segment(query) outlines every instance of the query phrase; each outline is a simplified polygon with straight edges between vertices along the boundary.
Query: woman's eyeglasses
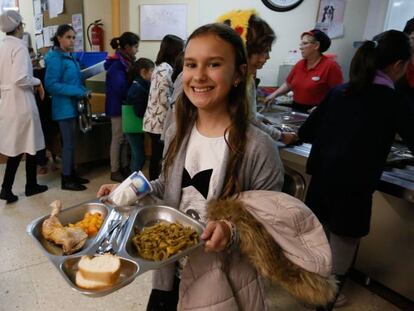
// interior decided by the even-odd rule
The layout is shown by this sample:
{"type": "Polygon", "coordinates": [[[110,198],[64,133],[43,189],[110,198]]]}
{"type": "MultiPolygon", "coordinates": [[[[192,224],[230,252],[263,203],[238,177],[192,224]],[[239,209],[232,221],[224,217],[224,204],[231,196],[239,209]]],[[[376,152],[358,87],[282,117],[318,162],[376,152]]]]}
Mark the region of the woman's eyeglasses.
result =
{"type": "Polygon", "coordinates": [[[304,41],[300,42],[299,46],[306,46],[310,44],[314,44],[316,42],[314,41],[304,41]]]}

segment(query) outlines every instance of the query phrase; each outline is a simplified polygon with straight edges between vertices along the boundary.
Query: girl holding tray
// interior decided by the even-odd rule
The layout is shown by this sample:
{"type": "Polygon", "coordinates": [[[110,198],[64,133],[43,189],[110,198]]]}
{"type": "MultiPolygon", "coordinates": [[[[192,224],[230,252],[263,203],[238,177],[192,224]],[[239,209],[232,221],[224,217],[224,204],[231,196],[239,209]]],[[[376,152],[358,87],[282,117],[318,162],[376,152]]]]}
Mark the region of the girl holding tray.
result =
{"type": "MultiPolygon", "coordinates": [[[[270,215],[255,221],[250,217],[239,219],[240,210],[234,206],[241,203],[233,199],[244,196],[241,192],[251,190],[271,190],[255,192],[261,197],[277,195],[289,198],[300,204],[296,199],[274,191],[280,191],[283,183],[283,169],[277,148],[271,137],[249,123],[248,97],[246,92],[247,72],[247,57],[243,42],[238,34],[227,25],[219,24],[209,24],[196,29],[188,39],[184,55],[183,92],[176,102],[175,121],[166,132],[163,169],[159,178],[151,182],[153,194],[160,197],[166,204],[174,207],[206,224],[206,228],[200,238],[206,241],[204,249],[199,248],[189,256],[187,261],[169,265],[153,273],[153,290],[146,310],[206,309],[213,308],[219,310],[265,310],[265,299],[260,268],[250,263],[248,254],[241,252],[240,246],[251,237],[258,240],[263,240],[257,229],[272,223],[274,204],[260,204],[267,207],[264,215],[270,215]]],[[[325,276],[329,275],[330,252],[322,228],[318,222],[319,228],[311,231],[320,233],[317,245],[314,249],[323,258],[318,258],[316,272],[324,271],[325,276]]],[[[315,273],[310,273],[315,276],[311,284],[324,284],[319,288],[322,296],[332,296],[333,286],[328,280],[315,273]]],[[[266,249],[259,250],[254,246],[248,253],[275,254],[279,251],[279,255],[284,258],[271,237],[267,236],[269,244],[257,243],[266,249]]],[[[98,196],[108,195],[117,185],[102,185],[98,192],[98,196]]],[[[290,272],[294,264],[284,261],[287,275],[298,275],[290,272]]],[[[301,281],[290,279],[290,284],[298,283],[300,288],[301,281]]],[[[302,253],[315,254],[312,249],[302,253]]],[[[304,227],[300,237],[308,228],[304,227]]]]}

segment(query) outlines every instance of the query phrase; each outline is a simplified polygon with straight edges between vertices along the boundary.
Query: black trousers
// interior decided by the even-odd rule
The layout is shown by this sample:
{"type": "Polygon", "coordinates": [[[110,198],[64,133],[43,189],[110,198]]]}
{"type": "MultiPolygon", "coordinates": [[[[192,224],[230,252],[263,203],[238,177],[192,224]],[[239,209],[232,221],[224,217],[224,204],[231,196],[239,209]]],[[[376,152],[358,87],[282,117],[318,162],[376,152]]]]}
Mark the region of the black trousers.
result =
{"type": "Polygon", "coordinates": [[[161,136],[162,135],[158,134],[149,133],[151,138],[152,150],[149,169],[150,180],[154,180],[158,178],[160,174],[161,170],[163,151],[164,145],[163,141],[160,140],[161,136]]]}
{"type": "MultiPolygon", "coordinates": [[[[6,168],[3,181],[2,188],[6,190],[11,191],[15,178],[16,173],[19,165],[22,158],[23,154],[13,157],[8,157],[6,168]]],[[[26,187],[33,186],[37,184],[36,168],[37,166],[36,159],[35,155],[26,154],[26,187]]]]}
{"type": "Polygon", "coordinates": [[[179,298],[179,288],[180,278],[175,277],[172,291],[165,291],[154,289],[151,292],[146,311],[176,311],[179,298]]]}

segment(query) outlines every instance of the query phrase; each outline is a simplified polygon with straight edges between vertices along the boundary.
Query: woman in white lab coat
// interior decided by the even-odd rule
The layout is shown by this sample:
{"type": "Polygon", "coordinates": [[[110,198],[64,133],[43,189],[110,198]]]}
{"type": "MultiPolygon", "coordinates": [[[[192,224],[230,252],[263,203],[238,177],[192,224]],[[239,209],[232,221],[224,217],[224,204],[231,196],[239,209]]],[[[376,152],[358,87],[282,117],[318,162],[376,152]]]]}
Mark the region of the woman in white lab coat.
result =
{"type": "Polygon", "coordinates": [[[33,72],[30,58],[27,47],[21,39],[23,34],[23,24],[21,15],[14,11],[6,11],[0,17],[0,29],[7,34],[0,46],[0,131],[1,135],[0,144],[0,153],[8,156],[7,164],[0,194],[0,199],[5,200],[9,203],[15,202],[18,198],[13,194],[12,189],[16,172],[23,154],[26,154],[26,182],[25,193],[27,197],[48,190],[47,186],[37,185],[35,153],[45,147],[44,139],[37,107],[35,102],[34,91],[39,92],[40,97],[44,96],[43,87],[39,79],[33,77],[33,72]]]}

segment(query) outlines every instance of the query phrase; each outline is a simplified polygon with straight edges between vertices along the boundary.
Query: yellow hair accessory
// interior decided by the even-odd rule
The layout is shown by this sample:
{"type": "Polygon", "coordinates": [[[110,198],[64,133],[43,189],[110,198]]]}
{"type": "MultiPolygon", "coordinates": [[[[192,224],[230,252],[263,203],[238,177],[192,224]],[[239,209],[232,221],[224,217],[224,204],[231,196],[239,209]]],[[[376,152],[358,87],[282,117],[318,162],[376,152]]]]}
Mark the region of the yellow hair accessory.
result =
{"type": "Polygon", "coordinates": [[[243,39],[244,43],[246,43],[248,27],[249,20],[252,15],[258,15],[256,11],[252,9],[250,10],[234,10],[227,13],[221,16],[217,19],[217,22],[227,24],[237,32],[241,37],[243,39]]]}

